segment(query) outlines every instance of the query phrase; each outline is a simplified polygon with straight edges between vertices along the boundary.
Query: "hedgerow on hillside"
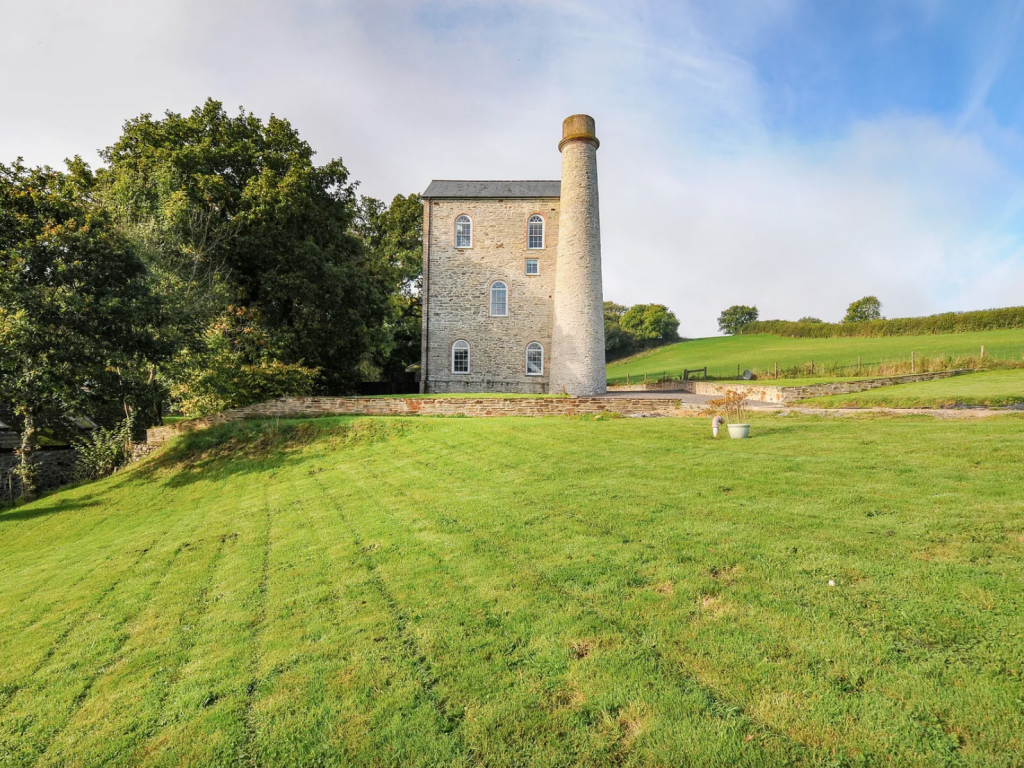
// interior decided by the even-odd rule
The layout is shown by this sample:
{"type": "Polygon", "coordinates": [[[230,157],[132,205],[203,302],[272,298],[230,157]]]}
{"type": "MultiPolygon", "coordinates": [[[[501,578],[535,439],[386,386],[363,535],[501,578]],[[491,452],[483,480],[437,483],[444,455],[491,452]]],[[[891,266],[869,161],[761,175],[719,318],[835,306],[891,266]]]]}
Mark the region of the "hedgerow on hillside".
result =
{"type": "Polygon", "coordinates": [[[860,322],[829,323],[776,320],[755,321],[742,327],[736,333],[745,335],[760,334],[803,338],[873,337],[920,335],[956,333],[1024,327],[1024,306],[964,312],[951,312],[921,317],[883,319],[860,322]]]}

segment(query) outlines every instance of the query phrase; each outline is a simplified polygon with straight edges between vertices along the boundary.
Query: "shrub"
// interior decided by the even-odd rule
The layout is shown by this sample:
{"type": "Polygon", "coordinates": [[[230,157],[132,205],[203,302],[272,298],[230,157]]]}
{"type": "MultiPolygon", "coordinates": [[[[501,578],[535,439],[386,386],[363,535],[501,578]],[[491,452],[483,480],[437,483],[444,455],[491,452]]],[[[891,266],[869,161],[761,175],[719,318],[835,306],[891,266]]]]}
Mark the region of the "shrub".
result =
{"type": "Polygon", "coordinates": [[[286,363],[279,358],[270,336],[256,312],[233,306],[214,322],[205,335],[205,351],[183,353],[173,362],[178,372],[170,390],[173,401],[183,414],[190,417],[202,416],[287,395],[302,396],[311,395],[321,369],[305,367],[302,363],[286,363]]]}
{"type": "Polygon", "coordinates": [[[746,415],[745,396],[735,390],[729,389],[723,397],[709,400],[705,404],[705,408],[701,415],[710,415],[725,414],[728,424],[739,424],[746,423],[746,415]]]}
{"type": "Polygon", "coordinates": [[[113,428],[97,428],[87,436],[72,441],[76,452],[75,474],[78,480],[95,480],[113,473],[129,462],[131,455],[131,447],[133,427],[133,418],[129,417],[113,428]]]}

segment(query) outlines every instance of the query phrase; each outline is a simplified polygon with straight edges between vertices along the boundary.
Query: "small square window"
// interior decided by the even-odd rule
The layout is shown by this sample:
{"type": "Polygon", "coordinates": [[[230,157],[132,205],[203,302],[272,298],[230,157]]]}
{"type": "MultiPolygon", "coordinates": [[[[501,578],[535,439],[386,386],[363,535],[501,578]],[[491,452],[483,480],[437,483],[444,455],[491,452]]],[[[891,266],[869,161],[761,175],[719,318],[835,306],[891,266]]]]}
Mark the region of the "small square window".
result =
{"type": "Polygon", "coordinates": [[[539,275],[539,259],[526,259],[526,268],[525,273],[528,275],[539,275]]]}

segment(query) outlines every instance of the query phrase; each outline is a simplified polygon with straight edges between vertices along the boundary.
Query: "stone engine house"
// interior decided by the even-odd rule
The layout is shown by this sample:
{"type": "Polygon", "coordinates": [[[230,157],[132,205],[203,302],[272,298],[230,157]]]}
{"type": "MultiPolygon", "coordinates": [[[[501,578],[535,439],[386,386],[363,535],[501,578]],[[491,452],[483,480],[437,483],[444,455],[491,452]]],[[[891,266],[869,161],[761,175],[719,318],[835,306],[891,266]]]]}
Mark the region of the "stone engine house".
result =
{"type": "Polygon", "coordinates": [[[596,155],[598,145],[593,117],[575,114],[563,121],[561,181],[432,181],[424,193],[424,259],[421,391],[428,393],[474,392],[562,393],[585,397],[606,392],[598,185],[596,155]]]}

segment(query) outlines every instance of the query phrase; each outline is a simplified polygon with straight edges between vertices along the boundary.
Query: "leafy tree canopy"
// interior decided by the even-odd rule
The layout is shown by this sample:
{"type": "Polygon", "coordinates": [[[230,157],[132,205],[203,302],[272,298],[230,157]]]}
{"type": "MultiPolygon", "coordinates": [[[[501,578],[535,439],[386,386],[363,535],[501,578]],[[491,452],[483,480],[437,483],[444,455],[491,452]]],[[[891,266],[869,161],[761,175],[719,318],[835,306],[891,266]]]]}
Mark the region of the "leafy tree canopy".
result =
{"type": "Polygon", "coordinates": [[[609,301],[604,301],[604,325],[606,361],[627,355],[634,351],[634,340],[632,335],[622,329],[620,325],[620,319],[628,308],[626,306],[609,301]]]}
{"type": "Polygon", "coordinates": [[[603,306],[605,316],[619,320],[628,311],[629,307],[610,301],[604,301],[603,306]]]}
{"type": "Polygon", "coordinates": [[[627,331],[641,341],[648,342],[658,340],[674,340],[678,338],[677,334],[679,322],[675,316],[665,305],[655,304],[639,304],[633,306],[621,316],[620,323],[622,329],[627,331]]]}
{"type": "Polygon", "coordinates": [[[126,410],[152,396],[152,363],[163,357],[156,330],[161,322],[158,303],[150,290],[144,265],[130,242],[91,201],[95,179],[79,159],[70,162],[67,174],[47,168],[27,168],[18,161],[9,167],[0,163],[0,392],[23,420],[21,470],[24,494],[31,496],[34,490],[31,461],[41,420],[80,415],[106,402],[117,402],[126,410]]]}
{"type": "Polygon", "coordinates": [[[855,323],[881,319],[881,302],[874,296],[867,296],[850,304],[845,315],[843,322],[848,323],[855,323]]]}
{"type": "Polygon", "coordinates": [[[736,334],[742,327],[750,323],[755,322],[758,318],[758,311],[756,306],[737,305],[733,305],[722,312],[718,319],[719,330],[730,335],[736,334]]]}
{"type": "MultiPolygon", "coordinates": [[[[101,154],[109,166],[97,173],[102,199],[133,238],[156,278],[172,319],[164,331],[178,349],[177,365],[167,369],[171,380],[181,383],[196,354],[217,357],[221,352],[207,348],[208,331],[231,307],[244,309],[261,327],[279,362],[322,371],[318,389],[344,392],[359,378],[358,365],[372,349],[388,309],[388,275],[365,252],[353,230],[357,211],[354,185],[340,159],[314,166],[312,150],[287,121],[272,116],[266,123],[247,112],[229,116],[218,101],[209,100],[186,116],[168,111],[162,120],[146,114],[125,123],[121,138],[101,154]]],[[[264,356],[244,359],[245,364],[258,366],[270,361],[264,356]]]]}
{"type": "Polygon", "coordinates": [[[359,202],[356,229],[367,251],[380,267],[388,285],[390,300],[381,335],[370,361],[369,377],[399,373],[420,360],[422,310],[421,301],[423,252],[422,239],[423,204],[419,194],[396,195],[389,206],[371,197],[362,197],[359,202]]]}
{"type": "Polygon", "coordinates": [[[804,323],[823,323],[823,321],[819,318],[811,316],[805,316],[800,318],[797,322],[804,323]]]}

